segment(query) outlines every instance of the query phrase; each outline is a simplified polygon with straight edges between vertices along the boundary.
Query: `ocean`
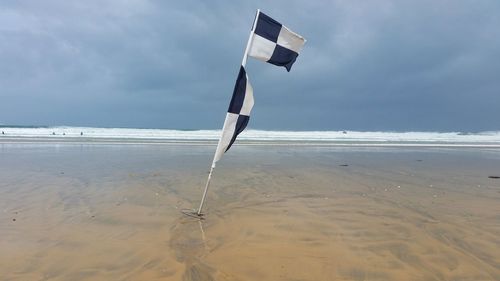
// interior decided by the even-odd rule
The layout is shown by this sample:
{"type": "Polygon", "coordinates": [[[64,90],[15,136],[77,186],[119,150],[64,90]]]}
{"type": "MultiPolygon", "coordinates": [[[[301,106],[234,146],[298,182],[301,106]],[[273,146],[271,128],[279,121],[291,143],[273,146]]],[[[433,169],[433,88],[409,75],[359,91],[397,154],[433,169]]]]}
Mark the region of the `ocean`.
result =
{"type": "MultiPolygon", "coordinates": [[[[470,133],[456,132],[406,132],[374,131],[370,132],[354,131],[270,131],[249,129],[240,134],[236,144],[251,144],[255,145],[270,143],[274,145],[284,144],[289,145],[309,145],[392,146],[449,146],[500,147],[500,131],[494,131],[470,133]]],[[[0,126],[0,142],[24,142],[28,141],[43,142],[49,141],[78,142],[148,143],[185,143],[196,144],[217,143],[221,130],[181,130],[159,129],[114,128],[81,127],[59,126],[0,126]]]]}

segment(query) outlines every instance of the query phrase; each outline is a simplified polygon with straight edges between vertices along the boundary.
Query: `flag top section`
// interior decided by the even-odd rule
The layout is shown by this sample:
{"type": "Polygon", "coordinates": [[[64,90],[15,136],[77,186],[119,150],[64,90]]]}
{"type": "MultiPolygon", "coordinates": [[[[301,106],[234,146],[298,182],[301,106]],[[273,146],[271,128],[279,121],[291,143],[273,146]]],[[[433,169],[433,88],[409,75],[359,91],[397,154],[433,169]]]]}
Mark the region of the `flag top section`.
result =
{"type": "Polygon", "coordinates": [[[275,20],[263,13],[259,12],[248,55],[257,59],[279,66],[284,66],[289,71],[299,54],[306,40],[301,36],[295,33],[275,20]]]}

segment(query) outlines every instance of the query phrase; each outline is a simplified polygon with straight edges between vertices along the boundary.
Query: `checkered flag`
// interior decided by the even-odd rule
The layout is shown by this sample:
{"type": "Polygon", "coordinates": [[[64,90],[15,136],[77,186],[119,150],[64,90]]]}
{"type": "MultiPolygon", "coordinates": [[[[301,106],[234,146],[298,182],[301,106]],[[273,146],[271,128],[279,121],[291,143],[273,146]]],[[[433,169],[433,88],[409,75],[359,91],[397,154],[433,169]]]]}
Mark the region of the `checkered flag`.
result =
{"type": "Polygon", "coordinates": [[[257,59],[279,66],[284,66],[289,72],[291,68],[306,41],[303,37],[295,33],[270,17],[261,12],[259,12],[250,48],[248,55],[257,59]]]}
{"type": "Polygon", "coordinates": [[[296,60],[306,40],[301,36],[293,32],[273,19],[258,10],[247,43],[242,62],[233,92],[232,97],[217,147],[199,207],[196,212],[184,213],[191,216],[203,217],[202,209],[205,201],[212,174],[216,166],[216,162],[220,160],[222,156],[232,145],[238,136],[246,127],[249,121],[251,110],[254,104],[253,91],[248,78],[245,68],[248,56],[279,66],[283,66],[289,71],[296,60]]]}
{"type": "Polygon", "coordinates": [[[283,66],[289,71],[296,60],[306,40],[302,37],[258,10],[249,38],[243,59],[233,92],[233,94],[223,127],[222,134],[217,147],[212,166],[215,167],[215,164],[232,145],[238,136],[246,127],[249,121],[251,110],[254,104],[253,90],[249,82],[245,67],[247,55],[278,66],[283,66]]]}
{"type": "Polygon", "coordinates": [[[251,110],[254,104],[253,90],[250,84],[244,67],[241,66],[234,88],[232,97],[223,127],[222,131],[222,135],[219,141],[213,162],[213,163],[217,162],[228,149],[229,149],[236,139],[237,135],[245,129],[248,123],[251,110]]]}

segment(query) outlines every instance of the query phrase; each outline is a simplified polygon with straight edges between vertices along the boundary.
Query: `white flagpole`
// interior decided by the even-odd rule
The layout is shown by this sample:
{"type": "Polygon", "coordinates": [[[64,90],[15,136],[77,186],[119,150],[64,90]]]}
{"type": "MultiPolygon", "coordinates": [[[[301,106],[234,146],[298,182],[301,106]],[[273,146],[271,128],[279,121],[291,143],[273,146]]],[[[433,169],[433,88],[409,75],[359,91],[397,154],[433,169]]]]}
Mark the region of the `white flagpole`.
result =
{"type": "Polygon", "coordinates": [[[252,42],[252,37],[254,33],[259,15],[260,13],[260,9],[257,9],[257,10],[253,25],[252,26],[251,32],[250,32],[246,47],[243,57],[241,66],[242,65],[244,67],[246,66],[247,58],[248,51],[252,42]]]}
{"type": "MultiPolygon", "coordinates": [[[[257,9],[256,15],[250,32],[245,51],[243,57],[241,65],[244,67],[246,66],[248,51],[251,45],[252,41],[252,37],[254,33],[259,15],[261,9],[257,9]]],[[[212,163],[211,167],[206,184],[200,204],[200,205],[196,214],[201,217],[202,215],[202,210],[206,197],[208,189],[211,179],[211,177],[215,167],[215,156],[214,154],[214,159],[212,163]]],[[[219,140],[218,147],[220,144],[220,138],[219,140]]],[[[216,151],[217,153],[217,148],[216,151]]]]}

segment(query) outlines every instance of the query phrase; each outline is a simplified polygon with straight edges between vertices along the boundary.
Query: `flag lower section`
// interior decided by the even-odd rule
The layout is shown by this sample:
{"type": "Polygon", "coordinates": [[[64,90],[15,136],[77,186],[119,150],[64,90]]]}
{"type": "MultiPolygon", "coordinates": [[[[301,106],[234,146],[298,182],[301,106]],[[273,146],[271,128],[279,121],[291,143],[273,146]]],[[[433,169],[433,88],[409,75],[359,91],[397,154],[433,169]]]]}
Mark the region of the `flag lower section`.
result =
{"type": "Polygon", "coordinates": [[[284,66],[289,71],[306,41],[303,37],[295,33],[270,17],[261,12],[260,11],[256,24],[248,55],[257,59],[279,66],[284,66]]]}
{"type": "Polygon", "coordinates": [[[248,123],[251,110],[254,104],[253,90],[250,84],[244,67],[241,65],[233,92],[233,95],[228,110],[222,131],[222,134],[217,147],[212,166],[215,167],[215,163],[220,160],[222,156],[232,145],[236,139],[236,138],[246,127],[248,123]]]}

